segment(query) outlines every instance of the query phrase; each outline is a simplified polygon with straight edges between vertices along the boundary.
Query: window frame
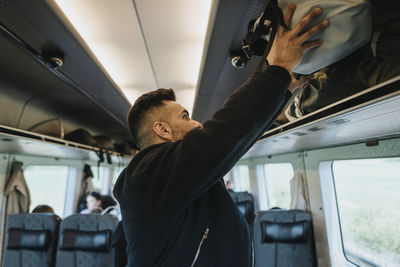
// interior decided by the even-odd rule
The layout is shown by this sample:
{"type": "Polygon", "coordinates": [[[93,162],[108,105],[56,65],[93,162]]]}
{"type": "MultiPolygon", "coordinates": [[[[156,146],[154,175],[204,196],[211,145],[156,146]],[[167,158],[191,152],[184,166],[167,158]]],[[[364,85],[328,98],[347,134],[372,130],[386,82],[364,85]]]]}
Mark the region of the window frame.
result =
{"type": "Polygon", "coordinates": [[[251,182],[250,171],[250,167],[246,164],[238,164],[234,166],[232,170],[232,178],[234,185],[234,191],[242,192],[247,191],[248,193],[252,193],[251,182]],[[240,172],[240,168],[243,167],[244,165],[247,169],[247,174],[249,182],[250,187],[249,190],[246,190],[246,189],[243,182],[242,181],[243,177],[242,179],[240,172]]]}
{"type": "MultiPolygon", "coordinates": [[[[73,174],[77,173],[75,172],[75,166],[68,165],[66,164],[62,164],[61,162],[57,164],[49,162],[43,162],[39,163],[35,162],[30,162],[27,164],[23,164],[23,168],[24,176],[25,176],[26,169],[33,166],[34,167],[42,166],[45,167],[67,167],[67,174],[66,181],[65,194],[63,206],[63,214],[56,214],[59,216],[63,218],[69,215],[68,208],[68,200],[70,200],[70,196],[68,196],[72,193],[70,191],[71,183],[75,180],[73,174]]],[[[29,191],[31,192],[30,188],[29,191]]]]}
{"type": "MultiPolygon", "coordinates": [[[[342,249],[344,256],[347,261],[355,266],[360,266],[350,258],[347,254],[346,249],[343,234],[343,230],[341,220],[340,206],[339,204],[338,195],[333,164],[334,166],[335,160],[336,162],[343,161],[361,161],[365,160],[366,161],[371,160],[382,159],[395,158],[400,159],[400,155],[399,157],[382,157],[376,158],[378,157],[366,158],[360,158],[346,159],[344,160],[340,159],[334,160],[330,162],[331,173],[333,188],[335,199],[337,211],[337,218],[340,232],[340,236],[342,249]]],[[[379,265],[376,263],[371,261],[371,260],[360,255],[355,255],[355,257],[359,259],[358,260],[368,264],[375,265],[379,265]]]]}
{"type": "MultiPolygon", "coordinates": [[[[256,190],[253,189],[253,193],[255,197],[259,210],[267,210],[270,204],[268,198],[268,193],[266,181],[265,182],[264,164],[285,163],[291,163],[294,173],[301,172],[305,177],[304,163],[303,156],[303,152],[294,152],[285,154],[271,155],[264,157],[253,158],[247,159],[248,158],[242,159],[236,165],[245,164],[249,166],[250,179],[251,183],[256,186],[256,190]]],[[[307,195],[309,190],[306,190],[307,195]]],[[[306,197],[309,199],[309,196],[306,197]]],[[[307,187],[307,183],[305,186],[307,187]]]]}
{"type": "Polygon", "coordinates": [[[337,200],[336,188],[334,180],[333,169],[333,161],[326,161],[320,162],[319,169],[319,176],[324,178],[320,179],[321,185],[321,189],[324,207],[326,228],[327,230],[328,242],[330,246],[331,258],[333,255],[337,257],[340,262],[346,262],[348,266],[358,266],[357,264],[348,259],[345,250],[343,241],[343,237],[341,227],[339,208],[337,200]]]}
{"type": "Polygon", "coordinates": [[[358,266],[348,261],[344,255],[338,216],[338,208],[335,193],[333,189],[333,174],[331,166],[334,160],[376,159],[381,158],[400,157],[400,138],[391,138],[393,139],[379,140],[378,145],[372,146],[366,146],[365,143],[359,143],[304,151],[304,162],[306,173],[307,181],[314,181],[308,185],[310,193],[316,190],[320,190],[322,195],[314,194],[312,199],[310,199],[312,217],[323,218],[313,222],[314,232],[320,236],[316,241],[316,247],[318,256],[318,264],[322,266],[329,264],[332,266],[358,266]],[[319,181],[318,185],[319,189],[317,189],[315,181],[319,181]]]}
{"type": "Polygon", "coordinates": [[[264,174],[264,182],[266,189],[266,195],[268,202],[267,209],[270,209],[274,207],[271,204],[271,197],[269,193],[268,176],[268,175],[265,169],[266,167],[266,165],[285,164],[290,164],[290,165],[292,169],[293,175],[289,181],[289,185],[288,183],[289,189],[289,207],[279,207],[285,209],[290,209],[291,197],[291,192],[290,183],[291,179],[293,179],[295,175],[295,172],[293,164],[290,162],[278,162],[280,163],[275,162],[273,163],[264,163],[262,166],[264,174]]]}

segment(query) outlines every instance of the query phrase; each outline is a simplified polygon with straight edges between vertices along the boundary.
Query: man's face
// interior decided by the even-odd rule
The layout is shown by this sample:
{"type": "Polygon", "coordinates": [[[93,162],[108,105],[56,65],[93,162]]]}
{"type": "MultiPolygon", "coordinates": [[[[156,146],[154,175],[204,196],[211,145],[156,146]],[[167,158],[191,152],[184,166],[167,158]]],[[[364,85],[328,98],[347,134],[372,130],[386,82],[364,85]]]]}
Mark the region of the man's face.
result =
{"type": "Polygon", "coordinates": [[[175,101],[164,101],[164,107],[169,117],[168,123],[172,129],[174,140],[172,141],[182,140],[185,135],[191,130],[195,128],[200,128],[202,127],[201,123],[190,118],[188,111],[175,101]]]}

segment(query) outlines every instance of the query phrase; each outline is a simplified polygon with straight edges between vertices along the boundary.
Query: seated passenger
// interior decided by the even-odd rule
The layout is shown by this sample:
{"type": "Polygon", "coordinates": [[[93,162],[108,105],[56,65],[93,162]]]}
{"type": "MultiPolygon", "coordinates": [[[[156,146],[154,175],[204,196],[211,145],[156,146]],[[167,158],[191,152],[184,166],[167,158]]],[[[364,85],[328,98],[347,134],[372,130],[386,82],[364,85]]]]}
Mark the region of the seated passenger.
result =
{"type": "Polygon", "coordinates": [[[84,214],[101,213],[103,211],[102,206],[102,198],[99,192],[92,192],[86,197],[87,208],[81,211],[81,212],[79,213],[84,214]]]}
{"type": "Polygon", "coordinates": [[[54,212],[53,208],[47,205],[39,205],[35,207],[32,211],[32,213],[54,213],[54,212]]]}
{"type": "Polygon", "coordinates": [[[232,181],[230,180],[226,181],[226,182],[225,186],[228,192],[234,192],[234,185],[232,181]]]}

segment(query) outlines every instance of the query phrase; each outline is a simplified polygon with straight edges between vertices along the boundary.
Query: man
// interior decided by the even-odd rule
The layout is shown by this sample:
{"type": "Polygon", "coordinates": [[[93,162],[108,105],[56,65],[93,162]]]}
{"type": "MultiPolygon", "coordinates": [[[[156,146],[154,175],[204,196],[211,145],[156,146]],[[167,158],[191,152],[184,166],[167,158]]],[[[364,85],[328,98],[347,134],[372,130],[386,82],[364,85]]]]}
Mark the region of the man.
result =
{"type": "MultiPolygon", "coordinates": [[[[287,90],[291,80],[289,72],[299,63],[304,52],[308,49],[320,45],[321,41],[306,42],[307,39],[325,27],[327,23],[322,23],[302,34],[302,30],[312,19],[320,14],[323,10],[315,9],[291,30],[280,29],[268,57],[269,67],[263,72],[252,75],[245,84],[228,97],[222,108],[203,126],[198,122],[190,119],[188,112],[176,102],[172,89],[160,89],[143,95],[136,101],[128,115],[128,123],[136,145],[140,151],[121,174],[115,186],[114,193],[121,206],[125,234],[127,241],[128,267],[152,266],[191,266],[242,267],[251,266],[251,244],[248,227],[244,218],[235,206],[224,185],[222,178],[255,142],[278,114],[291,93],[287,90]]],[[[289,26],[295,8],[292,4],[284,15],[285,21],[289,26]]]]}

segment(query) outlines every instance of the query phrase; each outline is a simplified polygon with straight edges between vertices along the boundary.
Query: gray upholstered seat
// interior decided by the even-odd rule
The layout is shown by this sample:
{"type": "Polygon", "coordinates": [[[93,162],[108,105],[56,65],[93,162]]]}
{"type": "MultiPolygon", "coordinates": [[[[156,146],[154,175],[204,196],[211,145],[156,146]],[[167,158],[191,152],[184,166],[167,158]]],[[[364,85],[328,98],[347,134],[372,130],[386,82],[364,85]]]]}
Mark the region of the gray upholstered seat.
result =
{"type": "Polygon", "coordinates": [[[316,262],[313,233],[312,228],[312,219],[310,214],[304,211],[296,210],[286,210],[276,209],[272,210],[257,212],[253,230],[254,237],[255,263],[256,267],[270,266],[299,267],[309,267],[316,266],[316,262]]]}
{"type": "Polygon", "coordinates": [[[80,215],[72,215],[63,220],[60,226],[58,246],[57,247],[57,252],[56,267],[86,267],[91,266],[96,267],[109,266],[113,266],[112,248],[111,247],[112,236],[118,222],[111,216],[107,214],[103,215],[95,214],[80,215]]]}
{"type": "Polygon", "coordinates": [[[48,213],[35,213],[31,214],[14,214],[9,217],[7,223],[7,232],[4,259],[4,267],[27,267],[42,266],[40,267],[54,266],[57,240],[59,224],[61,220],[57,215],[48,213]]]}
{"type": "Polygon", "coordinates": [[[253,223],[255,214],[255,203],[253,195],[247,192],[229,192],[233,200],[237,207],[241,212],[244,216],[249,225],[249,228],[251,231],[253,223]]]}

